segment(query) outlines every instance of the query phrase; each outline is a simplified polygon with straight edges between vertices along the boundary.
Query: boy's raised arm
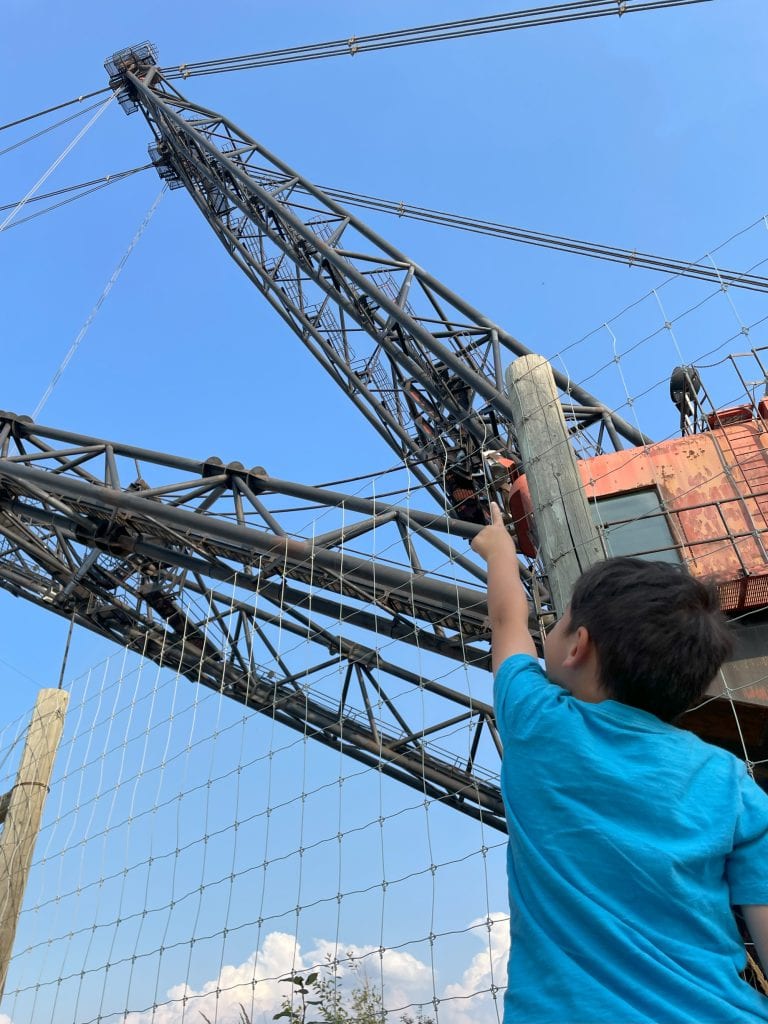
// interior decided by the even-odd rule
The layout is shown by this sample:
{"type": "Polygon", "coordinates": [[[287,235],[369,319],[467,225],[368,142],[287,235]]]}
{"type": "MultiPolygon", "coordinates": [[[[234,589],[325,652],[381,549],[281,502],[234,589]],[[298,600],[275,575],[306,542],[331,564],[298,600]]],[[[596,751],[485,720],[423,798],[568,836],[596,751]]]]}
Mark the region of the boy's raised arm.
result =
{"type": "Polygon", "coordinates": [[[495,674],[505,659],[514,654],[524,653],[536,657],[537,653],[528,629],[529,611],[528,600],[520,578],[519,564],[514,541],[504,525],[501,511],[496,503],[491,503],[491,524],[485,527],[472,541],[472,549],[486,560],[488,568],[488,606],[492,637],[492,667],[495,674]]]}

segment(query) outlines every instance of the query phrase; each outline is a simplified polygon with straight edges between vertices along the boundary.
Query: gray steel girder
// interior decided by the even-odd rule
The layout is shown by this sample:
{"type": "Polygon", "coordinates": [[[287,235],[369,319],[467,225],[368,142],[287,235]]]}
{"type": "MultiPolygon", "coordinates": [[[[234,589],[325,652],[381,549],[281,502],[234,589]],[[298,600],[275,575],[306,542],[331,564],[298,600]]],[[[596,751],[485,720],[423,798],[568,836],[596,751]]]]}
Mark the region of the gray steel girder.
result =
{"type": "Polygon", "coordinates": [[[498,781],[500,743],[489,703],[431,677],[427,670],[459,663],[488,669],[486,610],[481,569],[466,556],[467,540],[478,528],[437,515],[269,477],[264,471],[214,459],[195,461],[37,425],[27,419],[0,412],[0,587],[135,651],[423,793],[500,829],[505,828],[498,781]],[[319,515],[327,522],[341,525],[307,541],[293,525],[319,515]],[[279,510],[289,497],[294,508],[279,510]]]}

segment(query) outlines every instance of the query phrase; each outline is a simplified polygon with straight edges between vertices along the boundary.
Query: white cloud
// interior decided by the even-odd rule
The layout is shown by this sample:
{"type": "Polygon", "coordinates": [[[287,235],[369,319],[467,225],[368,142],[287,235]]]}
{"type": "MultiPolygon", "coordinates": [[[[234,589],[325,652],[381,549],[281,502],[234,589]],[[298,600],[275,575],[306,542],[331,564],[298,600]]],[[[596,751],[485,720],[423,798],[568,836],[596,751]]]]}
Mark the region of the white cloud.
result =
{"type": "Polygon", "coordinates": [[[279,1010],[282,997],[289,991],[289,986],[276,979],[305,969],[300,947],[293,936],[282,932],[272,932],[267,935],[259,952],[253,954],[242,964],[224,966],[218,977],[208,981],[198,991],[184,983],[175,986],[167,991],[167,1000],[153,1012],[129,1014],[124,1024],[181,1024],[183,1014],[186,1021],[194,1020],[203,1023],[203,1013],[218,1024],[234,1024],[240,1020],[241,1004],[256,1023],[265,1015],[268,1021],[279,1010]]]}
{"type": "MultiPolygon", "coordinates": [[[[423,1004],[426,1016],[432,1016],[433,983],[431,966],[403,950],[380,949],[376,946],[340,945],[328,939],[316,939],[314,947],[304,953],[293,935],[275,931],[267,935],[260,949],[240,965],[226,965],[217,977],[208,981],[198,990],[183,982],[168,990],[166,998],[153,1012],[128,1014],[124,1024],[179,1024],[193,1020],[202,1024],[203,1014],[217,1024],[239,1024],[241,1004],[255,1024],[271,1021],[291,987],[278,979],[291,974],[302,973],[338,958],[337,976],[348,989],[354,985],[354,978],[367,978],[376,990],[383,984],[385,1006],[404,1007],[423,1004]]],[[[469,924],[470,933],[484,948],[474,955],[458,981],[442,985],[438,977],[439,1024],[497,1024],[496,1005],[501,1008],[501,993],[495,1003],[488,991],[492,984],[503,987],[509,945],[507,916],[494,914],[469,924]]],[[[394,1013],[390,1020],[399,1024],[401,1012],[394,1013]]],[[[13,1023],[0,1015],[0,1024],[13,1023]]]]}
{"type": "Polygon", "coordinates": [[[474,956],[459,982],[445,986],[441,999],[452,1001],[442,1003],[440,1016],[441,1024],[475,1024],[479,1021],[501,1021],[503,993],[498,991],[495,1000],[491,988],[502,989],[506,984],[506,969],[510,943],[508,914],[492,913],[486,918],[477,919],[470,924],[474,934],[483,944],[483,949],[474,956]]]}

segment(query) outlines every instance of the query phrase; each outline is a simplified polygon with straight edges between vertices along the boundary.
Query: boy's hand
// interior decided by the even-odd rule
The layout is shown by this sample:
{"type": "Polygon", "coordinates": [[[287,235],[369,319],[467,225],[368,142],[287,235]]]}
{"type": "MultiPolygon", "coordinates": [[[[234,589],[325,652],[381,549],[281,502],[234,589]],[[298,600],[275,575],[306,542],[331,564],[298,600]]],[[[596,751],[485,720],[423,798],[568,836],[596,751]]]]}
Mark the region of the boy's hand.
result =
{"type": "Polygon", "coordinates": [[[523,653],[536,657],[536,649],[528,630],[528,599],[521,582],[515,543],[505,527],[501,509],[493,502],[490,506],[491,523],[482,529],[472,541],[471,547],[488,562],[488,608],[492,637],[492,665],[494,674],[508,656],[523,653]]]}
{"type": "Polygon", "coordinates": [[[483,528],[471,542],[471,548],[488,562],[494,554],[501,552],[516,554],[516,548],[513,539],[505,527],[502,513],[497,503],[490,503],[491,523],[483,528]]]}

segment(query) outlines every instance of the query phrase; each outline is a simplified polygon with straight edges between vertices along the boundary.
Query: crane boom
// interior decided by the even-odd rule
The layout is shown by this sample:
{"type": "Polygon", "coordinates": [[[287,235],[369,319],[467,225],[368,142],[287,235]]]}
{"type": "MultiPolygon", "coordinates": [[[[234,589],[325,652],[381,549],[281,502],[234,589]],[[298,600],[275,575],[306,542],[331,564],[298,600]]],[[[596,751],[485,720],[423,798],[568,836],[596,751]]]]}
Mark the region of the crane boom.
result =
{"type": "Polygon", "coordinates": [[[474,642],[487,639],[486,610],[479,570],[454,543],[475,533],[477,528],[431,514],[271,478],[260,467],[250,470],[212,458],[200,462],[34,424],[30,419],[0,412],[0,586],[222,694],[496,828],[505,828],[498,781],[500,745],[490,705],[429,677],[420,667],[439,664],[443,676],[447,659],[488,669],[488,652],[474,642]],[[327,521],[335,516],[342,525],[308,541],[292,530],[292,522],[327,521]],[[459,580],[424,568],[424,550],[458,571],[459,580]],[[388,555],[374,558],[369,547],[374,530],[388,555]],[[401,644],[412,652],[398,664],[386,649],[401,644]],[[268,507],[287,498],[297,507],[283,514],[268,507]]]}
{"type": "MultiPolygon", "coordinates": [[[[476,495],[483,490],[483,450],[491,448],[516,457],[511,408],[504,391],[504,363],[530,350],[370,229],[360,219],[218,113],[190,102],[163,78],[150,43],[117,52],[105,65],[125,111],[141,109],[156,139],[150,150],[161,175],[174,187],[185,186],[227,251],[318,361],[450,515],[481,523],[485,517],[476,495]]],[[[647,437],[566,376],[556,372],[567,422],[592,454],[602,451],[606,442],[616,448],[647,443],[647,437]]]]}

